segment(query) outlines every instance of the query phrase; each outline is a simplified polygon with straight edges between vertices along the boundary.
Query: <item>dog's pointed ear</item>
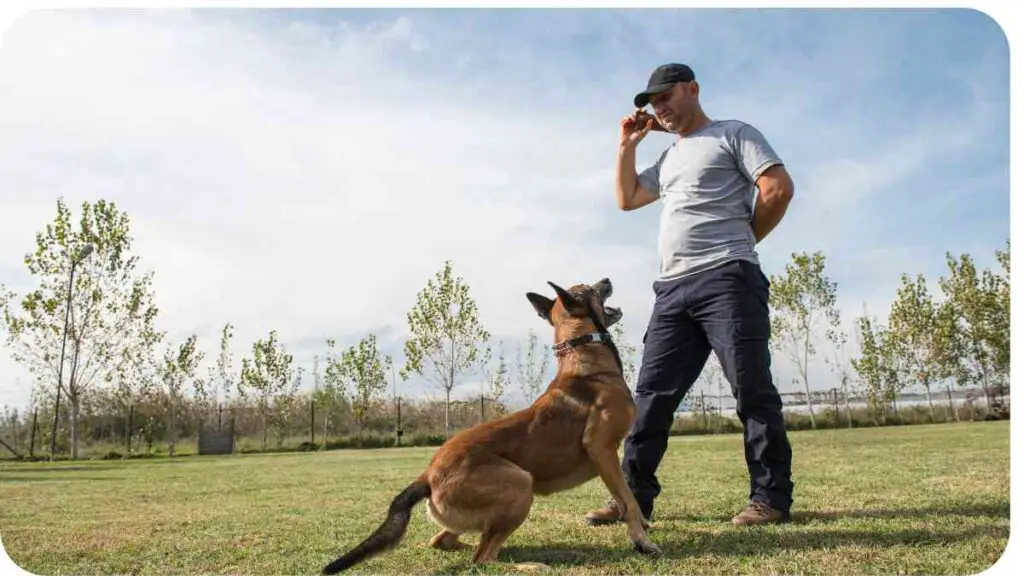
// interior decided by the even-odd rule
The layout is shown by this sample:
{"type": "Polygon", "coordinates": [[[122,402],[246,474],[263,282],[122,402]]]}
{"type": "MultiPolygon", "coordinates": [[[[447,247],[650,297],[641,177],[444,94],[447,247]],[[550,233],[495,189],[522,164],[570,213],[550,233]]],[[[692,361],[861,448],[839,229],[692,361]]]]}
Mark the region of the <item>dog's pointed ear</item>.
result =
{"type": "Polygon", "coordinates": [[[546,297],[532,292],[525,294],[540,317],[546,320],[550,324],[552,324],[551,317],[551,313],[554,303],[554,301],[546,297]]]}
{"type": "Polygon", "coordinates": [[[579,298],[574,296],[566,290],[550,281],[548,283],[555,291],[562,304],[570,314],[577,316],[585,313],[587,304],[579,298]]]}
{"type": "Polygon", "coordinates": [[[577,303],[577,300],[569,292],[557,285],[552,282],[548,281],[548,284],[553,288],[565,307],[570,307],[577,303]]]}

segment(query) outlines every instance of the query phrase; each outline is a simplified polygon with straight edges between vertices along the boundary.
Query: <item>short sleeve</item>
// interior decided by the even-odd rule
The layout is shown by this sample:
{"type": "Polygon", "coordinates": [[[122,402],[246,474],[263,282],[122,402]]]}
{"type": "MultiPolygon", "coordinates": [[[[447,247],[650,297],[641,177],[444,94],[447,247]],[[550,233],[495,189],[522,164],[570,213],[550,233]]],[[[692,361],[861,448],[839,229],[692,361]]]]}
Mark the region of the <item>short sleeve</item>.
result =
{"type": "Polygon", "coordinates": [[[753,184],[760,177],[762,173],[772,166],[784,163],[760,131],[749,124],[740,123],[731,140],[733,149],[739,169],[753,184]]]}
{"type": "Polygon", "coordinates": [[[659,156],[656,162],[652,165],[646,168],[638,174],[638,182],[641,187],[655,195],[660,197],[660,170],[663,162],[668,150],[664,150],[659,156]]]}

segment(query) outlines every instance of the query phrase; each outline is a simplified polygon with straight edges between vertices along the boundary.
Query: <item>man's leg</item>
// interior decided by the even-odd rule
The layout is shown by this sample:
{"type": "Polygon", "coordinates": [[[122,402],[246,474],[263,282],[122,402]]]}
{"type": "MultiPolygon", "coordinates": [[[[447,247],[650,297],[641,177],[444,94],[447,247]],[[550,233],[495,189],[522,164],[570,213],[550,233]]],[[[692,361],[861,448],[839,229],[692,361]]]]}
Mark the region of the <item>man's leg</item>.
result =
{"type": "MultiPolygon", "coordinates": [[[[637,405],[637,415],[632,429],[625,441],[622,469],[644,517],[649,520],[653,509],[653,502],[661,490],[655,474],[665,452],[670,428],[674,419],[674,414],[684,396],[698,377],[710,353],[710,347],[699,325],[686,314],[685,295],[689,292],[685,280],[656,285],[656,299],[644,341],[643,355],[634,397],[637,405]]],[[[594,525],[617,521],[621,512],[615,504],[609,503],[608,507],[587,514],[587,520],[594,525]]]]}
{"type": "Polygon", "coordinates": [[[694,288],[695,316],[704,327],[709,343],[719,359],[737,405],[737,413],[744,427],[745,454],[750,478],[750,506],[733,520],[737,524],[753,524],[788,519],[792,500],[791,462],[792,454],[785,427],[781,398],[772,380],[769,349],[770,325],[768,298],[770,287],[759,266],[743,261],[722,266],[704,277],[704,281],[694,288]]]}

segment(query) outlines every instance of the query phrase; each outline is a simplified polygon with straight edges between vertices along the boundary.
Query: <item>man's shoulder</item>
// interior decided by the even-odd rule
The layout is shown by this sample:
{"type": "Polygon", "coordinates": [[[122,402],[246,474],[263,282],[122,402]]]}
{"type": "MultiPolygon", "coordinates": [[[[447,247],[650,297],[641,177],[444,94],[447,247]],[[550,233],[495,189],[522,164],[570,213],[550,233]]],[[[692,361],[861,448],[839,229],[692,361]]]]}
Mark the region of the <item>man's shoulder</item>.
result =
{"type": "Polygon", "coordinates": [[[753,130],[757,131],[757,129],[752,123],[738,119],[731,118],[729,119],[716,120],[716,125],[723,133],[733,135],[746,130],[753,130]]]}

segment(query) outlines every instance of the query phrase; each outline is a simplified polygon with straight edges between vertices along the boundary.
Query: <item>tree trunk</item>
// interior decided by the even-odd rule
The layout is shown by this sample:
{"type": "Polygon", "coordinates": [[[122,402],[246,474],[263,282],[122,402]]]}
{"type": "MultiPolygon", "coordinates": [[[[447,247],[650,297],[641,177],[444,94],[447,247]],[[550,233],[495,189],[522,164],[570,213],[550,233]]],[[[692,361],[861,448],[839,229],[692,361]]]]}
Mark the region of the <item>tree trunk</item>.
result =
{"type": "Polygon", "coordinates": [[[80,404],[78,394],[76,393],[72,395],[71,394],[69,399],[71,403],[71,460],[78,460],[78,421],[80,408],[80,404]]]}
{"type": "Polygon", "coordinates": [[[129,407],[129,411],[126,430],[125,437],[126,446],[125,457],[129,456],[131,452],[131,442],[133,426],[134,404],[132,403],[129,407]]]}
{"type": "Polygon", "coordinates": [[[19,460],[23,459],[22,455],[14,448],[6,443],[0,438],[0,446],[2,446],[12,453],[19,460]]]}
{"type": "Polygon", "coordinates": [[[323,428],[322,447],[326,449],[326,445],[328,434],[330,415],[330,411],[329,408],[324,411],[325,412],[323,424],[323,428]]]}
{"type": "Polygon", "coordinates": [[[844,375],[842,382],[842,384],[844,399],[844,404],[846,409],[847,421],[847,427],[852,429],[852,413],[849,401],[849,395],[847,387],[847,379],[844,375]]]}
{"type": "Polygon", "coordinates": [[[450,422],[449,424],[450,400],[451,391],[454,387],[455,383],[455,343],[453,339],[451,342],[451,353],[449,369],[449,379],[446,386],[445,425],[445,437],[450,438],[450,422]]]}
{"type": "Polygon", "coordinates": [[[992,410],[992,403],[990,395],[989,378],[987,366],[984,366],[982,372],[982,385],[985,394],[987,409],[990,414],[992,410]]]}
{"type": "Polygon", "coordinates": [[[20,442],[18,426],[18,414],[15,410],[14,415],[12,422],[13,434],[13,445],[16,451],[21,449],[20,442]]]}
{"type": "Polygon", "coordinates": [[[260,445],[260,451],[266,452],[266,416],[267,408],[264,406],[260,406],[260,421],[263,425],[263,439],[260,445]]]}
{"type": "Polygon", "coordinates": [[[929,405],[930,414],[931,422],[936,423],[935,411],[934,409],[931,391],[930,388],[930,382],[925,378],[924,384],[929,405]]]}
{"type": "Polygon", "coordinates": [[[38,407],[35,407],[33,414],[33,421],[30,439],[29,454],[30,458],[34,458],[34,452],[36,431],[37,423],[38,407]]]}
{"type": "Polygon", "coordinates": [[[72,403],[71,424],[71,440],[72,460],[77,460],[78,456],[78,421],[80,410],[80,391],[76,377],[76,373],[81,347],[80,340],[75,339],[74,344],[74,351],[68,385],[68,394],[72,403]]]}
{"type": "Polygon", "coordinates": [[[323,422],[322,437],[321,447],[322,449],[326,447],[326,442],[328,430],[329,411],[325,410],[323,422]]]}
{"type": "Polygon", "coordinates": [[[833,399],[835,416],[835,427],[839,426],[840,419],[838,399],[838,392],[837,388],[833,387],[832,390],[833,399]]]}
{"type": "Polygon", "coordinates": [[[261,451],[266,451],[267,435],[268,427],[267,422],[266,411],[264,410],[261,415],[262,428],[262,432],[261,451]]]}
{"type": "Polygon", "coordinates": [[[700,390],[700,401],[703,419],[704,429],[707,430],[710,428],[706,407],[703,390],[700,390]]]}
{"type": "Polygon", "coordinates": [[[446,390],[445,418],[445,437],[448,438],[449,437],[450,425],[449,415],[450,411],[450,395],[451,389],[449,386],[446,390]]]}
{"type": "Polygon", "coordinates": [[[720,420],[720,425],[723,417],[724,408],[723,405],[724,395],[724,391],[721,376],[718,379],[718,413],[720,420]]]}
{"type": "Polygon", "coordinates": [[[171,458],[174,456],[175,434],[176,422],[175,403],[172,398],[170,408],[170,428],[168,431],[168,454],[171,458]]]}
{"type": "Polygon", "coordinates": [[[899,397],[895,394],[893,394],[892,403],[892,408],[895,415],[899,421],[901,425],[905,423],[903,419],[902,413],[898,407],[898,401],[899,397]]]}
{"type": "Polygon", "coordinates": [[[809,340],[810,336],[809,329],[805,332],[804,353],[803,363],[801,367],[801,375],[804,381],[805,389],[807,396],[807,404],[812,424],[812,429],[817,429],[811,394],[809,387],[809,380],[807,374],[807,369],[809,361],[809,340]]]}
{"type": "Polygon", "coordinates": [[[816,423],[812,400],[808,379],[805,375],[804,378],[805,390],[807,395],[806,399],[812,424],[812,429],[817,429],[816,423]]]}
{"type": "Polygon", "coordinates": [[[953,402],[952,395],[951,387],[947,384],[947,395],[949,403],[950,411],[952,412],[956,422],[960,422],[959,410],[955,406],[953,402]]]}

